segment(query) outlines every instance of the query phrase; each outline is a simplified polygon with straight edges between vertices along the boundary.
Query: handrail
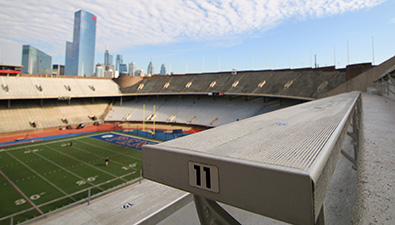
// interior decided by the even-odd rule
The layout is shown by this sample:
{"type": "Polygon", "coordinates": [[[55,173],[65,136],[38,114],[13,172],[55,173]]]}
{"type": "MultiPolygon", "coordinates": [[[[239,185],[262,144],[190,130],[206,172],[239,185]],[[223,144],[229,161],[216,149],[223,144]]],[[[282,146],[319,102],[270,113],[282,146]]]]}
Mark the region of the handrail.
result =
{"type": "MultiPolygon", "coordinates": [[[[324,200],[350,123],[357,129],[359,125],[360,92],[351,92],[298,105],[215,128],[175,140],[153,146],[145,146],[142,153],[144,177],[157,182],[183,190],[210,201],[217,201],[279,220],[295,224],[308,224],[325,223],[324,209],[324,200]]],[[[206,206],[206,211],[211,209],[210,203],[206,206]]]]}
{"type": "Polygon", "coordinates": [[[388,70],[378,79],[374,81],[376,88],[380,95],[389,97],[390,98],[394,100],[395,100],[395,65],[388,70]]]}

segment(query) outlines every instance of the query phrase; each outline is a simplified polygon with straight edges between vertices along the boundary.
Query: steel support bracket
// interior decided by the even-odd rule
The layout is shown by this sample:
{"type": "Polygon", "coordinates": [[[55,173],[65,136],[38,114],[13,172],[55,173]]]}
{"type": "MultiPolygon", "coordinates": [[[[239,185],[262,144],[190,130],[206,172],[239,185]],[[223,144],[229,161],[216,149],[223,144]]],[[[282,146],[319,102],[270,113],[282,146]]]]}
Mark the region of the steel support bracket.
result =
{"type": "Polygon", "coordinates": [[[357,103],[356,107],[354,111],[351,125],[353,131],[351,132],[347,132],[347,135],[351,137],[352,139],[352,144],[354,148],[354,156],[352,156],[346,152],[342,149],[341,152],[353,165],[352,169],[356,170],[357,166],[357,161],[359,149],[359,135],[360,129],[361,123],[360,125],[361,117],[361,99],[359,99],[357,103]]]}
{"type": "Polygon", "coordinates": [[[201,224],[204,225],[240,225],[240,223],[235,219],[233,217],[214,201],[206,199],[196,195],[194,195],[194,200],[197,212],[198,212],[199,219],[201,224]]]}

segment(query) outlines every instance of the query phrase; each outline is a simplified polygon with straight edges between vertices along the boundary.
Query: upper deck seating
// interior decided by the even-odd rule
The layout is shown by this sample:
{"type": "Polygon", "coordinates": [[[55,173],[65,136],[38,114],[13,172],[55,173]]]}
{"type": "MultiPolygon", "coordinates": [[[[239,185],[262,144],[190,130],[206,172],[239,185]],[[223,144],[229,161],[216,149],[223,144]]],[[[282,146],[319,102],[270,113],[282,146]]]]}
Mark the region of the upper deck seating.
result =
{"type": "Polygon", "coordinates": [[[314,100],[317,96],[330,90],[345,82],[345,73],[341,71],[329,71],[311,70],[258,71],[249,71],[239,72],[234,75],[229,73],[198,74],[179,76],[171,76],[157,77],[143,80],[131,86],[122,89],[123,94],[136,95],[190,94],[223,93],[229,95],[243,95],[260,96],[277,97],[310,100],[314,100]]]}
{"type": "Polygon", "coordinates": [[[22,77],[8,77],[0,76],[0,86],[4,88],[0,88],[0,99],[27,99],[54,98],[77,97],[89,97],[112,96],[122,95],[117,84],[111,80],[107,79],[90,79],[68,78],[22,77]]]}

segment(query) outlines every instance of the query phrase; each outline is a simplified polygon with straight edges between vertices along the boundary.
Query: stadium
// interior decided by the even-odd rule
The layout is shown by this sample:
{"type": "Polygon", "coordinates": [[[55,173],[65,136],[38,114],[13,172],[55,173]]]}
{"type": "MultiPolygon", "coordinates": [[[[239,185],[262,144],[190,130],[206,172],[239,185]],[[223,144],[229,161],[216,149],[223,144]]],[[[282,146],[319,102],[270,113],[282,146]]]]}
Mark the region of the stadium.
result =
{"type": "MultiPolygon", "coordinates": [[[[351,108],[341,118],[342,132],[335,138],[329,130],[324,143],[335,142],[334,159],[345,159],[343,168],[355,181],[341,182],[343,171],[335,172],[337,160],[329,160],[333,168],[326,175],[325,182],[318,179],[317,184],[325,183],[325,191],[319,190],[321,196],[315,198],[311,215],[313,223],[322,218],[324,200],[327,224],[340,224],[344,221],[371,221],[371,217],[379,210],[382,216],[374,218],[377,223],[393,220],[393,176],[372,165],[369,156],[377,150],[366,139],[368,135],[382,132],[388,135],[393,132],[394,86],[395,56],[377,66],[366,64],[351,65],[343,69],[332,67],[252,71],[234,71],[213,73],[155,76],[148,78],[124,76],[115,79],[59,76],[22,75],[0,76],[0,137],[1,205],[0,224],[32,223],[41,224],[198,224],[198,209],[194,209],[192,194],[217,201],[242,224],[269,224],[285,222],[305,225],[304,219],[287,212],[301,207],[295,206],[287,208],[279,203],[279,209],[271,210],[275,204],[271,201],[270,206],[245,204],[226,196],[215,195],[195,188],[185,187],[166,173],[177,172],[176,166],[162,165],[170,156],[150,153],[164,149],[178,149],[182,146],[191,146],[193,152],[213,146],[231,145],[238,149],[244,149],[245,143],[257,143],[263,138],[261,132],[270,134],[271,130],[263,125],[266,118],[278,119],[277,127],[284,127],[297,122],[307,126],[293,129],[289,136],[295,133],[308,133],[307,123],[318,127],[309,111],[300,110],[307,104],[324,114],[316,114],[332,121],[335,113],[331,114],[329,109],[340,107],[354,97],[351,108]],[[389,118],[380,129],[375,125],[352,131],[356,133],[364,133],[359,137],[346,137],[349,129],[355,129],[357,123],[363,124],[370,119],[363,108],[375,103],[371,108],[383,107],[377,103],[382,101],[389,110],[380,109],[371,117],[389,118]],[[333,179],[339,177],[340,188],[348,188],[347,204],[339,203],[343,190],[326,195],[334,172],[333,179]],[[378,185],[389,189],[374,195],[369,195],[378,185]],[[348,215],[336,214],[333,208],[348,208],[348,215]],[[283,122],[280,115],[292,115],[287,122],[283,122]],[[380,183],[373,183],[381,176],[388,177],[380,183]],[[341,152],[343,140],[350,143],[341,152]],[[319,103],[329,107],[326,113],[319,103]],[[358,144],[360,151],[357,158],[355,149],[358,144]],[[297,121],[300,115],[308,117],[297,121]],[[155,182],[170,185],[174,189],[155,182]],[[372,206],[375,201],[383,203],[372,206]]],[[[382,137],[373,141],[383,148],[393,148],[393,138],[382,137]]],[[[390,152],[381,152],[380,156],[390,160],[394,155],[390,152]]],[[[315,137],[303,142],[304,147],[313,145],[315,137]]],[[[277,133],[273,133],[273,139],[265,142],[276,144],[277,133]]],[[[228,185],[220,183],[223,193],[228,185]]],[[[254,178],[245,181],[247,188],[254,178]]],[[[393,166],[385,164],[389,171],[393,171],[393,166]]],[[[286,146],[298,145],[287,141],[286,146]]],[[[205,186],[211,188],[211,183],[205,186]]]]}

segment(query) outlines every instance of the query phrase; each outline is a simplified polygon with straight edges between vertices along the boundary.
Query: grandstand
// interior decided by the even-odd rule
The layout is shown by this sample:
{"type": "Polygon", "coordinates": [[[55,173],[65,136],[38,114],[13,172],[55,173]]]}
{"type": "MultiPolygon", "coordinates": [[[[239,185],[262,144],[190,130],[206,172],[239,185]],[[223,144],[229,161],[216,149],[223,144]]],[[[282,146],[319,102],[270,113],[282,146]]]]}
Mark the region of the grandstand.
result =
{"type": "Polygon", "coordinates": [[[1,113],[0,116],[0,132],[3,133],[32,130],[30,129],[53,128],[58,128],[81,123],[92,123],[96,120],[104,120],[104,114],[109,106],[110,101],[106,99],[97,98],[92,104],[92,100],[84,99],[79,99],[73,100],[73,103],[69,105],[66,101],[50,100],[46,100],[41,107],[39,100],[28,100],[30,101],[15,100],[12,105],[12,109],[8,109],[4,104],[0,106],[1,113]],[[10,121],[14,121],[11,124],[10,121]]]}
{"type": "Polygon", "coordinates": [[[330,90],[345,82],[346,75],[345,71],[339,70],[305,69],[300,70],[256,71],[245,71],[234,74],[230,72],[226,73],[198,74],[191,74],[180,76],[162,76],[143,80],[129,87],[122,88],[122,92],[126,95],[136,96],[143,95],[186,95],[195,94],[206,95],[209,93],[215,94],[251,96],[288,98],[296,99],[309,100],[317,99],[317,96],[330,90]]]}
{"type": "Polygon", "coordinates": [[[113,121],[134,122],[145,120],[147,122],[154,122],[165,124],[173,123],[209,127],[221,126],[222,125],[254,116],[292,105],[300,103],[300,100],[284,99],[286,100],[258,97],[254,97],[249,99],[240,96],[232,97],[219,97],[215,98],[207,96],[169,96],[159,97],[154,96],[150,97],[139,97],[132,101],[125,101],[122,106],[114,106],[106,118],[107,122],[113,121]]]}
{"type": "Polygon", "coordinates": [[[214,127],[275,110],[315,99],[322,94],[345,82],[346,78],[346,71],[332,68],[313,69],[250,71],[230,72],[165,76],[159,76],[128,83],[133,85],[122,87],[121,89],[125,97],[119,104],[115,104],[105,121],[134,122],[138,121],[155,122],[167,124],[184,124],[192,126],[214,127]]]}
{"type": "Polygon", "coordinates": [[[346,70],[336,70],[332,68],[321,68],[319,69],[308,69],[268,71],[243,71],[235,73],[189,74],[188,75],[160,76],[147,79],[132,78],[128,79],[122,78],[118,80],[54,76],[0,76],[0,95],[1,125],[0,132],[3,136],[10,132],[34,132],[82,123],[93,124],[92,118],[110,123],[122,122],[127,123],[157,122],[167,125],[173,125],[177,124],[202,127],[214,127],[314,99],[319,95],[328,91],[345,82],[346,70]],[[156,113],[152,112],[156,106],[156,113]],[[121,83],[129,85],[125,87],[121,83]]]}
{"type": "Polygon", "coordinates": [[[93,124],[96,120],[103,121],[107,112],[111,106],[112,97],[122,96],[118,85],[110,79],[81,79],[73,77],[69,78],[50,77],[22,76],[10,77],[0,77],[0,81],[2,88],[0,91],[0,132],[3,136],[10,132],[28,132],[42,131],[42,129],[56,129],[70,125],[72,126],[82,123],[88,123],[93,124]]]}
{"type": "Polygon", "coordinates": [[[88,97],[99,97],[120,96],[121,93],[117,84],[107,79],[83,79],[71,78],[33,77],[20,76],[16,77],[0,77],[0,83],[2,87],[9,87],[0,91],[0,100],[27,99],[49,99],[53,98],[58,99],[62,99],[88,97]]]}
{"type": "MultiPolygon", "coordinates": [[[[149,130],[154,122],[161,125],[161,129],[168,130],[173,130],[180,127],[185,131],[192,128],[215,128],[241,120],[317,99],[328,95],[328,93],[343,92],[355,90],[366,91],[366,87],[357,87],[353,89],[349,84],[358,81],[358,76],[349,81],[345,80],[348,72],[344,69],[335,69],[330,67],[326,68],[283,70],[243,71],[165,76],[156,76],[149,78],[122,77],[118,79],[84,78],[58,76],[54,77],[41,77],[24,75],[13,77],[0,76],[0,136],[13,138],[25,133],[37,133],[62,129],[69,125],[74,128],[81,123],[92,125],[96,122],[110,124],[109,129],[143,129],[142,123],[149,124],[149,130]]],[[[395,59],[393,58],[380,65],[361,74],[367,77],[371,71],[386,71],[386,75],[394,73],[388,70],[395,64],[395,59]]],[[[70,132],[66,129],[64,133],[70,132]]]]}

